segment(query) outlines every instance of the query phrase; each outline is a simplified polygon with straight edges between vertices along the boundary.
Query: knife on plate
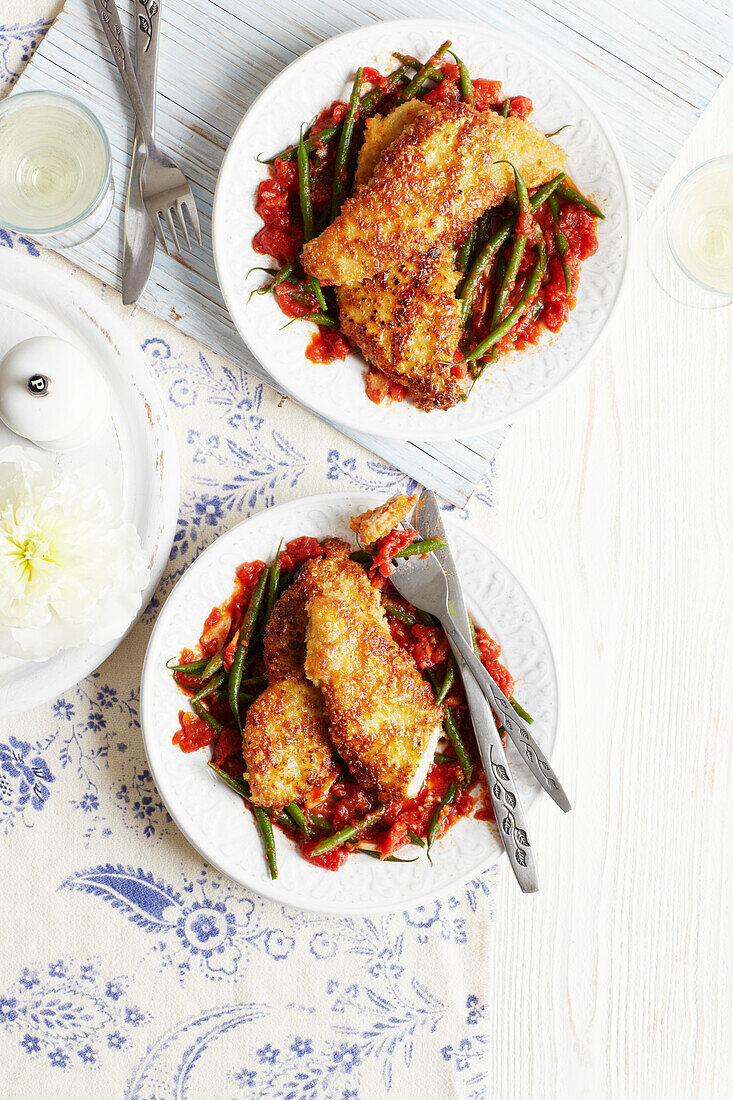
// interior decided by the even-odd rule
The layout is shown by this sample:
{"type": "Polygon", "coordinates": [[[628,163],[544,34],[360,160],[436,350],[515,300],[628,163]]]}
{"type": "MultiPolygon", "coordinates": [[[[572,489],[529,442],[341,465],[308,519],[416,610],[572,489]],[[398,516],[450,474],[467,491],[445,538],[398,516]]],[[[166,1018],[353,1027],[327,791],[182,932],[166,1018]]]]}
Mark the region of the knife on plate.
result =
{"type": "MultiPolygon", "coordinates": [[[[144,142],[136,125],[124,217],[123,257],[122,264],[122,300],[124,304],[133,304],[139,299],[146,286],[152,267],[155,251],[155,232],[145,209],[140,188],[141,173],[146,153],[144,142]]],[[[135,0],[136,39],[136,73],[153,135],[155,134],[155,94],[157,71],[161,0],[135,0]]]]}
{"type": "MultiPolygon", "coordinates": [[[[524,893],[536,892],[540,887],[534,857],[525,826],[523,809],[508,765],[492,711],[479,685],[468,670],[460,652],[452,646],[453,654],[463,681],[472,722],[481,754],[500,836],[516,878],[524,893]]],[[[434,552],[446,574],[455,624],[464,636],[471,637],[470,620],[452,554],[447,540],[437,499],[432,491],[423,488],[415,513],[418,530],[422,539],[439,537],[446,543],[445,547],[434,552]]]]}

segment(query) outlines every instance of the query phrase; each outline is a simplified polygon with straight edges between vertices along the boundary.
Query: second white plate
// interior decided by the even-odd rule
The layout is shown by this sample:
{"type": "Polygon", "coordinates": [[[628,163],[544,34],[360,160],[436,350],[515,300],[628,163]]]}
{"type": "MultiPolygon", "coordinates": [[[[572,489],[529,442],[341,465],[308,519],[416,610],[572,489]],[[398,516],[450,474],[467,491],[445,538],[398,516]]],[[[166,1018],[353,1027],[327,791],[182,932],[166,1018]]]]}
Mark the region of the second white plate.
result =
{"type": "Polygon", "coordinates": [[[219,282],[232,319],[249,348],[283,391],[326,419],[364,433],[393,439],[430,440],[467,437],[504,425],[548,394],[588,357],[606,327],[618,301],[627,268],[633,209],[630,181],[618,143],[585,94],[567,75],[520,43],[479,24],[416,19],[373,24],[333,38],[293,62],[268,85],[243,118],[226,153],[217,182],[213,218],[213,246],[219,282]],[[446,411],[421,412],[408,401],[373,405],[364,392],[365,363],[357,353],[329,366],[310,364],[304,353],[315,327],[306,323],[284,326],[286,320],[271,295],[249,297],[250,291],[261,283],[261,275],[246,276],[250,268],[269,262],[252,250],[252,237],[263,224],[254,210],[255,190],[268,171],[255,157],[268,155],[296,140],[301,125],[334,100],[346,97],[357,65],[373,65],[384,73],[395,66],[391,51],[400,50],[425,58],[447,37],[473,74],[501,80],[507,95],[526,94],[534,101],[533,122],[548,133],[570,123],[560,139],[569,156],[569,169],[577,185],[601,200],[606,216],[598,225],[599,250],[583,266],[578,304],[556,340],[531,352],[521,352],[487,371],[468,401],[446,411]]]}
{"type": "MultiPolygon", "coordinates": [[[[235,568],[246,560],[271,560],[280,541],[306,534],[320,538],[335,534],[351,542],[348,517],[382,502],[377,495],[336,493],[309,497],[270,509],[249,518],[219,538],[188,568],[162,609],[150,639],[142,674],[141,711],[144,742],[155,784],[177,826],[203,857],[230,878],[266,897],[303,909],[332,914],[363,915],[413,907],[458,887],[495,863],[503,849],[489,822],[463,818],[434,849],[432,867],[423,855],[410,865],[352,859],[335,873],[310,865],[287,838],[276,830],[279,876],[270,880],[255,824],[240,798],[219,782],[206,765],[208,750],[185,755],[171,742],[178,725],[178,711],[188,706],[166,666],[166,661],[197,641],[206,617],[232,590],[235,568]]],[[[534,717],[533,732],[550,757],[556,738],[558,707],[555,667],[549,641],[534,606],[518,581],[481,538],[461,523],[446,524],[473,615],[502,646],[502,658],[517,681],[517,697],[534,717]]],[[[534,801],[539,788],[511,748],[508,754],[525,809],[534,801]]]]}

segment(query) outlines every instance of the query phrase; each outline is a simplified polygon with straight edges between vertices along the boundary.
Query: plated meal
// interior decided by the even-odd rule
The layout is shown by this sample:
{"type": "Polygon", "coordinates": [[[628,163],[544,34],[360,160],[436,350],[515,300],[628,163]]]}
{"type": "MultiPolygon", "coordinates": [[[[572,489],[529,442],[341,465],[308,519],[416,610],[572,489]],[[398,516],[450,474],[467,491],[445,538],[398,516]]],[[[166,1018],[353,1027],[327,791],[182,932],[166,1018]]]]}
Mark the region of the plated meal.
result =
{"type": "MultiPolygon", "coordinates": [[[[353,854],[401,863],[408,848],[431,857],[432,846],[462,817],[490,818],[492,812],[462,689],[445,635],[435,621],[402,598],[389,582],[393,558],[428,553],[439,540],[420,540],[416,531],[400,526],[416,500],[401,495],[350,519],[359,550],[340,538],[295,537],[280,547],[271,562],[252,560],[237,567],[232,594],[208,613],[195,651],[187,647],[167,664],[177,685],[190,699],[190,708],[181,709],[173,743],[185,752],[206,749],[213,772],[245,800],[260,831],[271,877],[278,875],[274,825],[296,843],[305,860],[335,871],[353,854]]],[[[480,626],[473,635],[479,658],[523,717],[528,715],[512,697],[515,682],[500,660],[501,648],[480,626]]]]}
{"type": "Polygon", "coordinates": [[[501,357],[559,332],[576,303],[582,263],[598,249],[596,222],[604,212],[576,188],[567,172],[566,155],[558,143],[529,121],[533,102],[524,95],[507,95],[499,80],[473,77],[447,41],[426,61],[396,52],[397,67],[386,76],[373,67],[358,68],[348,102],[326,104],[296,142],[267,158],[270,173],[256,188],[255,208],[263,223],[251,241],[254,252],[274,258],[277,268],[266,269],[270,280],[252,293],[273,294],[281,311],[292,321],[301,318],[319,326],[304,352],[311,362],[328,364],[345,358],[353,346],[367,359],[366,394],[373,402],[409,400],[419,411],[448,410],[468,399],[476,380],[501,357]]]}

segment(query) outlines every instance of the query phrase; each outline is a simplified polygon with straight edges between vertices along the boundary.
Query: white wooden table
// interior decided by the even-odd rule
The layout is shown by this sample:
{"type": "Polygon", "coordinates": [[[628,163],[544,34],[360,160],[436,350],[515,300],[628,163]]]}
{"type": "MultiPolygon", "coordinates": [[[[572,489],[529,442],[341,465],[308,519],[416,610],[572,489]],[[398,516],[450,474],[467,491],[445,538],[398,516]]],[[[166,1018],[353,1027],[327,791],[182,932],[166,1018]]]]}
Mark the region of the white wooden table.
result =
{"type": "Polygon", "coordinates": [[[613,336],[586,372],[514,427],[498,456],[498,503],[488,519],[498,549],[541,596],[550,635],[557,645],[565,702],[557,767],[575,792],[574,812],[564,820],[543,800],[533,827],[542,837],[543,892],[528,900],[509,888],[499,891],[496,923],[486,932],[496,1041],[488,1056],[496,1067],[496,1097],[716,1100],[733,1095],[732,998],[733,947],[731,849],[733,842],[733,586],[731,574],[733,527],[731,400],[733,373],[733,310],[702,312],[683,309],[659,290],[644,259],[648,226],[663,210],[673,182],[699,161],[730,150],[733,78],[729,76],[641,221],[634,276],[613,336]]]}
{"type": "MultiPolygon", "coordinates": [[[[693,1100],[718,1100],[733,1095],[733,947],[731,851],[733,840],[733,588],[731,561],[733,530],[731,399],[733,352],[733,309],[702,313],[683,309],[658,288],[645,261],[645,239],[675,181],[693,164],[730,149],[733,77],[729,76],[642,218],[635,269],[626,301],[605,349],[544,405],[517,422],[499,453],[495,508],[474,508],[473,517],[535,594],[557,652],[564,695],[556,767],[573,798],[574,812],[563,818],[547,799],[539,803],[530,823],[540,846],[541,893],[525,898],[514,888],[505,862],[499,873],[493,921],[487,921],[479,949],[487,993],[481,1031],[492,1036],[484,1056],[491,1070],[490,1100],[693,1100]]],[[[476,954],[431,954],[420,955],[422,974],[458,986],[475,981],[476,954]]],[[[415,1095],[436,1096],[420,1077],[419,1056],[413,1065],[415,1095]]]]}

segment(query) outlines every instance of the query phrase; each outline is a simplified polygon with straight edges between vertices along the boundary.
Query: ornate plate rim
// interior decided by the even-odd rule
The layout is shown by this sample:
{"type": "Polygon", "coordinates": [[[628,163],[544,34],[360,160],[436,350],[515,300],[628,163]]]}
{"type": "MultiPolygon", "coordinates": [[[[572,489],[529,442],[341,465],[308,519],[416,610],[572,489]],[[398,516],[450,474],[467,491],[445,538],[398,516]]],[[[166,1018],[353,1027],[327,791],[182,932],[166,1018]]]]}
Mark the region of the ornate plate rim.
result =
{"type": "MultiPolygon", "coordinates": [[[[336,915],[364,916],[406,910],[429,902],[461,887],[496,864],[503,853],[498,840],[491,854],[464,868],[453,878],[401,900],[384,900],[370,905],[327,902],[304,898],[302,890],[296,893],[281,874],[274,882],[266,878],[254,880],[233,872],[208,842],[197,839],[186,818],[185,808],[177,804],[158,756],[161,737],[157,728],[151,700],[164,675],[161,666],[155,664],[155,652],[179,601],[184,598],[191,583],[233,546],[247,539],[247,527],[264,516],[278,516],[331,504],[342,505],[345,517],[355,510],[370,507],[382,502],[384,494],[376,492],[335,492],[297,498],[254,514],[220,535],[188,567],[170,594],[158,616],[148,642],[141,675],[140,713],[143,744],[156,787],[173,821],[183,836],[205,861],[236,883],[268,899],[301,910],[336,915]]],[[[448,517],[448,533],[464,531],[475,544],[492,558],[521,593],[527,609],[535,615],[545,646],[541,657],[546,663],[552,697],[552,715],[542,739],[549,754],[556,745],[560,711],[556,661],[548,636],[534,602],[524,586],[489,545],[487,540],[467,525],[459,524],[448,517]]],[[[536,784],[525,784],[531,793],[522,797],[528,811],[540,792],[536,784]]],[[[255,837],[256,830],[250,815],[238,809],[245,828],[255,837]]],[[[222,798],[234,797],[213,781],[207,792],[220,792],[222,798]]],[[[257,534],[245,554],[258,553],[257,534]]],[[[196,637],[200,624],[198,620],[192,627],[192,635],[196,637]]],[[[197,752],[186,758],[196,762],[202,758],[197,752]]],[[[512,766],[520,769],[524,766],[514,756],[512,766]]],[[[469,582],[466,586],[469,602],[473,602],[469,582]]],[[[226,592],[231,577],[222,584],[226,592]]],[[[201,789],[207,799],[206,788],[203,784],[201,789]]]]}
{"type": "Polygon", "coordinates": [[[383,414],[364,423],[370,409],[361,403],[346,413],[329,406],[329,398],[321,399],[321,388],[313,386],[313,396],[290,385],[276,367],[286,356],[262,351],[261,342],[254,330],[258,325],[244,316],[246,306],[229,283],[228,247],[231,235],[227,231],[224,190],[236,169],[242,132],[266,105],[269,98],[301,68],[305,72],[319,62],[319,55],[339,41],[344,55],[362,39],[371,36],[377,27],[383,30],[432,32],[438,39],[449,32],[454,39],[460,34],[483,29],[480,24],[466,20],[457,22],[436,18],[377,21],[342,33],[325,40],[292,61],[264,87],[241,118],[226,150],[217,176],[212,213],[212,244],[216,272],[222,294],[233,323],[250,352],[268,372],[275,386],[314,414],[343,427],[387,439],[417,438],[426,442],[457,438],[468,438],[502,426],[533,408],[571,377],[595,352],[606,334],[618,308],[629,275],[635,208],[631,181],[621,148],[613,132],[584,88],[562,70],[559,64],[546,59],[511,35],[501,32],[493,35],[499,49],[520,51],[533,65],[550,73],[564,84],[582,103],[590,118],[607,143],[617,168],[625,205],[625,215],[622,233],[624,245],[620,272],[611,303],[604,303],[605,317],[593,340],[572,364],[534,396],[498,413],[492,413],[488,397],[469,423],[462,423],[460,417],[467,405],[442,414],[411,416],[409,426],[399,414],[400,405],[380,406],[383,414]]]}

